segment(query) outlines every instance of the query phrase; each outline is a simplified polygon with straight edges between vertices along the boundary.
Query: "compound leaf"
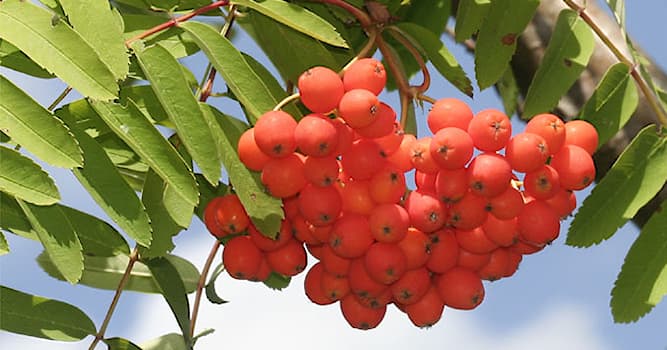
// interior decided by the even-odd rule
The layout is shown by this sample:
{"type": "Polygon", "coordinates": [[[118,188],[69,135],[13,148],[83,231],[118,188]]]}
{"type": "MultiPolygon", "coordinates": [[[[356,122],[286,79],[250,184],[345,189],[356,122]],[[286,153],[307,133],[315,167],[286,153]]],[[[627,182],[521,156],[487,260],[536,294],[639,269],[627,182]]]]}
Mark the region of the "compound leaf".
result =
{"type": "Polygon", "coordinates": [[[60,194],[52,178],[37,164],[31,159],[12,149],[0,146],[0,159],[2,159],[2,170],[0,173],[0,190],[28,202],[39,205],[48,205],[56,203],[60,200],[60,194]]]}

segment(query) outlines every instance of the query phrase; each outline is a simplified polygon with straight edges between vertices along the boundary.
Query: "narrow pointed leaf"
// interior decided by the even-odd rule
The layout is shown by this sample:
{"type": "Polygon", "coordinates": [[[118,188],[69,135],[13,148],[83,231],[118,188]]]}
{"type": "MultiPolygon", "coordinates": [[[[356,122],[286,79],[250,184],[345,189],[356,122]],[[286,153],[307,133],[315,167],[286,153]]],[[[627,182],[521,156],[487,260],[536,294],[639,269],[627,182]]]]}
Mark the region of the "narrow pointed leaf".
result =
{"type": "Polygon", "coordinates": [[[0,90],[2,94],[0,101],[0,129],[17,143],[42,160],[52,165],[67,168],[82,166],[83,159],[76,140],[62,122],[40,105],[31,97],[3,76],[0,75],[0,90]]]}
{"type": "Polygon", "coordinates": [[[457,42],[461,42],[472,37],[476,33],[477,33],[490,7],[491,0],[470,0],[468,1],[459,1],[459,3],[456,15],[455,34],[455,38],[457,42]]]}
{"type": "Polygon", "coordinates": [[[636,321],[650,311],[653,307],[659,303],[667,292],[667,212],[665,208],[666,202],[662,202],[662,210],[656,211],[642,229],[640,234],[628,252],[611,294],[611,309],[615,322],[624,323],[636,321]]]}
{"type": "Polygon", "coordinates": [[[60,195],[56,186],[52,178],[37,164],[29,158],[14,150],[9,148],[0,146],[0,158],[2,161],[2,165],[0,173],[0,190],[31,203],[39,205],[49,205],[60,201],[60,195]]]}
{"type": "Polygon", "coordinates": [[[18,202],[43,245],[45,250],[59,272],[61,273],[65,280],[73,284],[77,283],[81,277],[83,269],[83,249],[74,229],[65,215],[58,206],[36,206],[19,200],[18,202]]]}
{"type": "Polygon", "coordinates": [[[195,180],[190,170],[173,147],[159,132],[133,102],[129,99],[127,107],[112,103],[102,102],[93,102],[92,106],[112,130],[135,151],[163,179],[177,190],[188,203],[194,204],[198,203],[198,192],[195,180]]]}
{"type": "Polygon", "coordinates": [[[595,46],[594,35],[591,29],[579,16],[574,10],[562,10],[559,15],[553,34],[545,51],[543,59],[529,87],[525,100],[523,118],[529,118],[534,115],[548,111],[555,107],[560,99],[578,78],[587,65],[595,46]]]}
{"type": "Polygon", "coordinates": [[[10,252],[10,249],[7,241],[6,238],[2,232],[0,232],[0,256],[4,255],[10,252]]]}
{"type": "Polygon", "coordinates": [[[573,246],[584,247],[599,243],[603,240],[609,238],[660,190],[667,180],[667,137],[658,135],[654,125],[650,125],[641,130],[617,160],[609,171],[595,187],[582,204],[570,227],[566,243],[573,246]]]}
{"type": "MultiPolygon", "coordinates": [[[[80,284],[95,288],[107,290],[115,290],[125,271],[129,261],[129,257],[125,255],[117,255],[119,256],[107,257],[85,256],[85,268],[81,279],[80,284]]],[[[135,262],[124,290],[128,290],[145,293],[160,293],[160,289],[153,279],[149,269],[143,262],[135,262]]],[[[185,259],[172,255],[166,255],[164,258],[169,260],[176,269],[185,286],[186,293],[191,293],[196,290],[199,277],[199,273],[195,266],[185,259]]],[[[64,280],[63,276],[59,272],[55,267],[52,261],[46,253],[42,253],[37,257],[37,261],[41,268],[50,276],[59,280],[64,280]]]]}
{"type": "Polygon", "coordinates": [[[216,293],[215,283],[218,277],[221,273],[225,271],[224,266],[221,262],[212,272],[208,282],[205,287],[205,293],[207,298],[211,303],[218,304],[223,304],[228,302],[222,298],[216,293]]]}
{"type": "Polygon", "coordinates": [[[166,258],[157,258],[146,261],[145,263],[149,268],[152,274],[154,280],[159,287],[163,296],[169,305],[180,327],[186,344],[191,348],[192,341],[190,333],[190,313],[189,302],[184,284],[175,267],[166,258]]]}
{"type": "MultiPolygon", "coordinates": [[[[259,62],[252,56],[242,53],[243,57],[254,72],[265,85],[270,93],[276,101],[281,101],[289,95],[268,69],[259,62]]],[[[282,108],[282,110],[288,113],[299,121],[303,115],[302,111],[297,107],[295,103],[290,103],[282,108]]]]}
{"type": "Polygon", "coordinates": [[[54,75],[50,73],[33,61],[17,48],[5,40],[0,40],[0,65],[16,71],[21,72],[36,77],[46,79],[54,78],[54,75]]]}
{"type": "Polygon", "coordinates": [[[512,0],[493,0],[491,4],[486,17],[480,29],[476,43],[475,56],[475,68],[478,85],[481,91],[492,85],[500,79],[508,67],[510,60],[516,49],[516,38],[523,32],[533,15],[539,4],[539,0],[516,1],[512,0]]]}
{"type": "Polygon", "coordinates": [[[181,71],[179,62],[165,49],[159,45],[141,50],[135,45],[135,52],[141,67],[150,82],[153,90],[169,118],[175,125],[181,140],[190,154],[198,165],[204,175],[211,184],[216,184],[220,178],[221,172],[220,162],[215,152],[215,142],[195,97],[189,87],[185,76],[181,71]]]}
{"type": "Polygon", "coordinates": [[[165,190],[167,185],[152,169],[147,175],[142,192],[142,201],[151,220],[154,231],[152,243],[147,248],[140,251],[141,256],[149,259],[162,256],[174,248],[172,237],[180,232],[183,228],[174,220],[165,206],[164,198],[165,190]]]}
{"type": "Polygon", "coordinates": [[[290,27],[313,38],[337,47],[348,48],[347,43],[331,24],[315,14],[304,8],[295,4],[280,0],[267,0],[259,2],[251,0],[232,0],[231,2],[238,5],[245,6],[257,11],[274,20],[290,27]]]}
{"type": "Polygon", "coordinates": [[[81,99],[63,106],[54,111],[55,115],[62,120],[68,125],[87,132],[91,136],[96,138],[106,134],[112,134],[111,129],[97,113],[86,99],[81,99]]]}
{"type": "Polygon", "coordinates": [[[130,148],[127,144],[114,133],[107,133],[107,134],[96,137],[95,140],[103,149],[106,154],[113,164],[122,175],[128,175],[132,174],[140,176],[139,173],[146,173],[150,168],[135,151],[130,148]]]}
{"type": "Polygon", "coordinates": [[[182,335],[175,333],[170,333],[140,344],[141,350],[187,350],[188,348],[182,335]]]}
{"type": "Polygon", "coordinates": [[[12,0],[0,1],[0,33],[0,37],[17,47],[34,61],[56,75],[83,95],[94,99],[107,100],[113,99],[117,95],[118,87],[114,75],[102,61],[92,47],[76,32],[63,21],[52,22],[54,16],[51,12],[28,1],[12,0]]]}
{"type": "Polygon", "coordinates": [[[122,87],[120,91],[120,103],[125,105],[130,98],[139,108],[146,115],[155,123],[174,129],[175,129],[175,125],[169,120],[166,112],[152,89],[149,85],[133,85],[122,87]]]}
{"type": "Polygon", "coordinates": [[[581,118],[588,121],[594,125],[599,135],[599,145],[603,145],[621,129],[630,118],[636,109],[639,101],[637,89],[633,80],[630,75],[630,71],[628,66],[622,63],[618,63],[608,69],[595,91],[583,107],[581,113],[581,118]]]}
{"type": "Polygon", "coordinates": [[[503,104],[506,115],[511,116],[516,112],[518,101],[520,95],[520,91],[513,71],[509,66],[507,70],[501,79],[496,85],[499,94],[503,102],[503,104]]]}
{"type": "MultiPolygon", "coordinates": [[[[178,27],[172,27],[143,39],[146,46],[149,46],[158,43],[164,47],[176,58],[181,58],[196,53],[199,49],[186,34],[185,35],[183,30],[178,27]]],[[[133,14],[123,13],[122,16],[124,24],[124,28],[125,32],[123,36],[125,40],[132,38],[148,30],[169,20],[170,19],[166,13],[164,16],[153,15],[133,14]]]]}
{"type": "Polygon", "coordinates": [[[92,0],[87,1],[73,0],[59,0],[71,26],[89,43],[98,54],[102,61],[107,65],[114,75],[117,80],[122,80],[128,75],[129,61],[129,56],[122,37],[123,31],[123,27],[122,20],[118,12],[115,8],[111,7],[107,0],[92,0]]]}
{"type": "Polygon", "coordinates": [[[101,146],[85,132],[74,130],[84,153],[84,167],[73,169],[73,173],[104,211],[131,237],[139,244],[143,246],[149,246],[152,238],[152,229],[143,205],[132,188],[124,180],[101,146]]]}
{"type": "Polygon", "coordinates": [[[453,55],[439,38],[429,30],[419,25],[411,23],[402,23],[397,25],[401,30],[409,35],[413,41],[416,41],[423,49],[427,57],[441,74],[459,90],[468,96],[472,96],[473,90],[471,83],[465,72],[453,55]]]}
{"type": "Polygon", "coordinates": [[[625,9],[625,0],[606,0],[607,4],[614,14],[615,17],[617,21],[621,26],[622,30],[625,30],[625,16],[626,18],[625,9]]]}
{"type": "Polygon", "coordinates": [[[0,329],[10,332],[24,335],[59,341],[77,341],[96,333],[95,325],[85,313],[75,306],[63,302],[29,294],[0,285],[0,329]]]}
{"type": "Polygon", "coordinates": [[[108,346],[108,350],[143,350],[139,346],[128,340],[123,338],[115,337],[113,338],[108,338],[101,340],[108,346]]]}
{"type": "Polygon", "coordinates": [[[239,129],[230,121],[230,117],[225,115],[210,105],[201,104],[201,108],[211,120],[216,121],[218,127],[213,129],[216,134],[218,152],[222,155],[223,163],[229,175],[230,181],[234,186],[235,191],[255,226],[266,235],[275,237],[280,227],[281,221],[284,216],[281,205],[281,201],[267,194],[257,175],[248,170],[241,162],[236,151],[236,145],[243,130],[239,129]]]}
{"type": "Polygon", "coordinates": [[[181,25],[191,36],[211,61],[218,72],[224,79],[230,89],[249,114],[248,118],[252,123],[264,113],[271,110],[280,101],[274,96],[266,85],[247,63],[242,55],[228,39],[206,24],[195,22],[188,22],[181,25]]]}
{"type": "MultiPolygon", "coordinates": [[[[76,232],[83,249],[84,255],[105,256],[113,256],[121,254],[129,255],[129,247],[123,236],[110,225],[96,217],[66,206],[55,204],[65,215],[76,232]]],[[[37,233],[33,230],[30,222],[16,200],[10,196],[0,192],[0,228],[21,236],[28,239],[39,240],[37,233]]]]}
{"type": "Polygon", "coordinates": [[[279,72],[283,80],[296,83],[300,75],[306,70],[314,66],[324,66],[336,71],[340,70],[352,56],[335,56],[324,44],[273,20],[257,12],[250,12],[245,19],[239,21],[249,33],[266,54],[279,72]]]}

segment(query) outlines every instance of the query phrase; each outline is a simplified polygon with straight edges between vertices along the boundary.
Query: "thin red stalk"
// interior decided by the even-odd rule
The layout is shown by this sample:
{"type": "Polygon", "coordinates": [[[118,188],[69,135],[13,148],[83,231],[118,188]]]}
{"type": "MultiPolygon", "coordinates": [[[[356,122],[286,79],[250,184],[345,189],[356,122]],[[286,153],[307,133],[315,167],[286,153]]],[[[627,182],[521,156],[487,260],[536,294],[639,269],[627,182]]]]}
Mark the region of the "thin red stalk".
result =
{"type": "Polygon", "coordinates": [[[202,295],[202,291],[205,285],[209,270],[216,255],[221,243],[216,239],[212,247],[208,257],[204,266],[197,286],[193,309],[191,318],[190,331],[190,336],[193,337],[194,335],[196,322],[197,318],[202,295]]]}
{"type": "Polygon", "coordinates": [[[360,23],[364,27],[368,27],[372,25],[372,21],[368,14],[362,10],[342,0],[312,0],[310,1],[330,4],[341,8],[353,15],[360,23]]]}

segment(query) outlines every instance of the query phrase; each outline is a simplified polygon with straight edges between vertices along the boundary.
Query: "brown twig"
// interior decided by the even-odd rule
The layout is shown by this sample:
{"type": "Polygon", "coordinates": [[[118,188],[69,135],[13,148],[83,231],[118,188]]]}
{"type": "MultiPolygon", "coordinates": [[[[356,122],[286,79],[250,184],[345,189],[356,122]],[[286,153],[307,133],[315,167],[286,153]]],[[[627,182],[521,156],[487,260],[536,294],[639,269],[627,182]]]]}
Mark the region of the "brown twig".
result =
{"type": "Polygon", "coordinates": [[[206,279],[211,266],[214,259],[221,244],[216,238],[204,266],[199,279],[197,287],[190,323],[190,337],[194,337],[195,327],[201,300],[202,294],[203,289],[206,283],[206,279]]]}
{"type": "Polygon", "coordinates": [[[408,35],[399,28],[395,26],[389,26],[387,28],[390,34],[406,48],[417,62],[421,70],[423,76],[423,80],[422,84],[413,87],[418,91],[414,94],[415,96],[426,91],[430,86],[431,79],[430,74],[427,67],[425,62],[421,54],[413,44],[408,38],[408,35]]]}

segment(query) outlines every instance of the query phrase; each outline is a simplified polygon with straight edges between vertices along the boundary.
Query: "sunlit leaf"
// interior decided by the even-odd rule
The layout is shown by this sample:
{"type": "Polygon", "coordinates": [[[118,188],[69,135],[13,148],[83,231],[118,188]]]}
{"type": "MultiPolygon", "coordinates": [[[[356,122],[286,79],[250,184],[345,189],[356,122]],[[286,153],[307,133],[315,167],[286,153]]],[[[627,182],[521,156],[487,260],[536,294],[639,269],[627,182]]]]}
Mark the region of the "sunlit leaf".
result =
{"type": "Polygon", "coordinates": [[[75,306],[63,302],[29,294],[0,285],[0,329],[10,332],[30,336],[61,341],[77,341],[96,333],[96,328],[93,322],[85,313],[75,306]]]}
{"type": "Polygon", "coordinates": [[[506,115],[511,116],[516,112],[518,101],[520,95],[520,91],[512,69],[508,68],[501,79],[497,82],[496,86],[499,94],[503,102],[503,104],[506,115]]]}
{"type": "Polygon", "coordinates": [[[47,79],[54,78],[54,76],[29,58],[17,48],[15,46],[4,40],[0,40],[0,65],[16,71],[24,73],[35,77],[47,79]]]}
{"type": "MultiPolygon", "coordinates": [[[[191,55],[200,50],[187,35],[184,35],[184,31],[177,27],[172,27],[165,30],[147,37],[143,40],[147,46],[159,43],[174,56],[179,58],[191,55]]],[[[122,16],[124,22],[125,32],[123,36],[125,40],[135,37],[151,28],[171,20],[166,13],[162,15],[148,15],[123,13],[122,16]]]]}
{"type": "Polygon", "coordinates": [[[215,142],[205,119],[191,90],[188,86],[185,75],[181,74],[180,63],[165,49],[159,45],[141,50],[135,45],[134,50],[143,71],[151,83],[151,87],[171,121],[176,127],[180,139],[208,181],[216,185],[221,175],[220,161],[215,152],[215,142]]]}
{"type": "Polygon", "coordinates": [[[134,191],[123,179],[112,162],[107,156],[103,148],[93,139],[82,131],[73,130],[79,140],[84,156],[84,167],[73,169],[74,174],[83,186],[106,213],[131,237],[140,245],[149,246],[152,238],[152,229],[144,207],[134,191]]]}
{"type": "Polygon", "coordinates": [[[164,258],[157,258],[145,261],[145,262],[152,274],[154,280],[159,287],[163,296],[169,305],[180,327],[186,344],[192,344],[190,329],[190,313],[189,302],[184,284],[176,268],[172,265],[170,261],[164,258]]]}
{"type": "Polygon", "coordinates": [[[481,91],[492,85],[500,79],[508,68],[510,60],[516,50],[517,38],[524,30],[532,17],[539,4],[539,0],[516,1],[512,0],[493,0],[491,4],[486,17],[480,28],[476,43],[475,56],[475,68],[478,85],[481,91]]]}
{"type": "Polygon", "coordinates": [[[473,91],[471,83],[463,69],[453,55],[439,38],[429,30],[416,24],[410,23],[402,23],[397,25],[401,30],[411,36],[412,40],[416,41],[422,47],[428,58],[442,75],[450,82],[462,92],[468,96],[472,96],[473,91]]]}
{"type": "Polygon", "coordinates": [[[170,128],[175,129],[174,124],[169,120],[166,112],[152,89],[149,85],[131,85],[122,87],[120,91],[120,103],[125,105],[130,98],[133,101],[141,111],[156,123],[170,128]]]}
{"type": "Polygon", "coordinates": [[[53,112],[68,125],[75,127],[80,130],[84,130],[91,136],[96,138],[102,135],[112,133],[111,129],[105,123],[91,106],[87,99],[81,99],[65,105],[53,112]]]}
{"type": "Polygon", "coordinates": [[[142,193],[142,201],[150,218],[154,230],[153,239],[150,246],[141,250],[141,256],[147,258],[151,258],[163,256],[174,248],[172,237],[180,232],[184,228],[176,223],[165,207],[164,198],[166,183],[152,170],[147,174],[142,193]]]}
{"type": "Polygon", "coordinates": [[[667,229],[667,202],[662,202],[662,208],[655,212],[641,230],[639,236],[630,248],[612,291],[611,307],[614,320],[621,323],[634,322],[647,313],[662,300],[667,293],[667,229]]]}
{"type": "Polygon", "coordinates": [[[344,48],[348,48],[347,44],[340,34],[336,31],[335,27],[320,17],[306,9],[298,5],[280,0],[267,0],[259,2],[251,0],[232,0],[231,2],[238,5],[245,6],[257,11],[274,20],[290,27],[313,38],[332,45],[344,48]]]}
{"type": "Polygon", "coordinates": [[[280,225],[284,215],[281,205],[281,201],[267,194],[257,175],[248,170],[241,162],[236,152],[236,145],[243,130],[238,128],[230,121],[231,117],[225,115],[210,105],[201,104],[201,108],[211,120],[215,120],[219,128],[212,128],[216,134],[218,151],[222,156],[223,162],[235,191],[255,226],[265,235],[273,237],[279,232],[280,225]]]}
{"type": "Polygon", "coordinates": [[[47,205],[55,203],[60,200],[60,194],[52,178],[37,164],[29,158],[14,150],[9,148],[0,146],[0,159],[2,159],[2,170],[0,173],[0,191],[6,192],[25,201],[39,205],[47,205]]]}
{"type": "Polygon", "coordinates": [[[188,348],[182,335],[175,333],[170,333],[140,344],[141,350],[187,350],[188,348]]]}
{"type": "Polygon", "coordinates": [[[18,202],[49,256],[57,270],[61,273],[64,279],[73,284],[77,283],[81,279],[83,268],[83,249],[74,229],[61,209],[57,206],[38,206],[18,200],[18,202]]]}
{"type": "Polygon", "coordinates": [[[194,205],[198,202],[198,195],[197,186],[193,176],[181,157],[131,100],[126,107],[117,104],[104,102],[96,102],[91,105],[118,136],[128,144],[163,179],[182,195],[184,200],[194,205]]]}
{"type": "MultiPolygon", "coordinates": [[[[285,90],[267,68],[265,67],[250,55],[244,54],[242,55],[250,67],[265,85],[270,93],[276,101],[281,101],[288,96],[285,90]]],[[[288,113],[296,119],[300,120],[302,116],[302,112],[294,103],[290,103],[282,108],[282,110],[288,113]]]]}
{"type": "Polygon", "coordinates": [[[543,112],[550,111],[578,78],[587,65],[595,46],[594,35],[588,24],[583,21],[575,11],[563,9],[560,13],[551,38],[545,51],[543,59],[534,76],[525,98],[523,117],[528,118],[543,112]]]}
{"type": "Polygon", "coordinates": [[[253,122],[264,113],[271,110],[279,102],[260,78],[250,67],[242,55],[233,45],[230,41],[205,23],[189,22],[180,26],[186,30],[205,53],[231,90],[249,114],[248,118],[253,122]]]}
{"type": "Polygon", "coordinates": [[[625,20],[626,16],[625,12],[625,0],[606,0],[607,4],[608,4],[610,9],[612,10],[617,21],[621,26],[621,30],[625,30],[625,20]]]}
{"type": "Polygon", "coordinates": [[[83,95],[94,99],[107,100],[113,99],[117,94],[118,88],[114,75],[102,61],[92,47],[76,32],[63,21],[52,22],[53,16],[51,12],[28,1],[12,0],[0,1],[0,32],[0,37],[17,47],[34,61],[56,75],[83,95]]]}
{"type": "MultiPolygon", "coordinates": [[[[129,257],[125,255],[120,255],[112,257],[106,257],[84,256],[84,270],[79,284],[101,289],[110,290],[116,290],[129,262],[129,257]]],[[[146,293],[160,293],[160,289],[153,279],[150,271],[144,263],[138,261],[134,265],[124,290],[146,293]]],[[[187,293],[191,293],[196,290],[197,285],[199,278],[199,273],[196,267],[188,261],[182,258],[168,254],[164,258],[169,260],[176,269],[185,286],[187,293]]],[[[37,261],[41,268],[50,276],[60,280],[64,280],[63,276],[59,273],[46,253],[42,253],[38,256],[37,261]]]]}
{"type": "Polygon", "coordinates": [[[85,1],[75,0],[59,0],[59,3],[62,7],[70,24],[93,48],[98,54],[100,58],[109,68],[113,73],[117,80],[122,80],[128,75],[129,57],[126,47],[122,38],[123,26],[120,15],[116,9],[111,7],[107,0],[89,0],[85,1]]]}
{"type": "Polygon", "coordinates": [[[630,68],[626,65],[622,63],[618,63],[609,68],[591,96],[582,109],[581,114],[581,118],[588,121],[594,125],[599,135],[599,145],[603,145],[621,129],[631,117],[638,105],[639,99],[638,93],[634,82],[630,75],[630,68]]]}
{"type": "Polygon", "coordinates": [[[6,238],[2,232],[0,232],[0,256],[4,255],[10,252],[10,249],[7,241],[6,238]]]}
{"type": "Polygon", "coordinates": [[[2,94],[0,101],[0,129],[14,141],[39,158],[52,165],[67,168],[77,167],[83,165],[83,159],[76,140],[69,132],[61,120],[57,119],[48,111],[40,105],[30,96],[0,74],[0,90],[2,94]]]}
{"type": "Polygon", "coordinates": [[[456,17],[455,32],[455,38],[457,42],[461,42],[472,37],[473,35],[477,33],[490,7],[491,0],[470,0],[466,1],[459,1],[456,17]]]}
{"type": "Polygon", "coordinates": [[[610,237],[659,191],[667,179],[667,136],[658,135],[654,124],[642,129],[619,157],[607,174],[602,178],[582,204],[570,227],[566,243],[573,246],[584,247],[599,243],[603,240],[610,237]]]}

